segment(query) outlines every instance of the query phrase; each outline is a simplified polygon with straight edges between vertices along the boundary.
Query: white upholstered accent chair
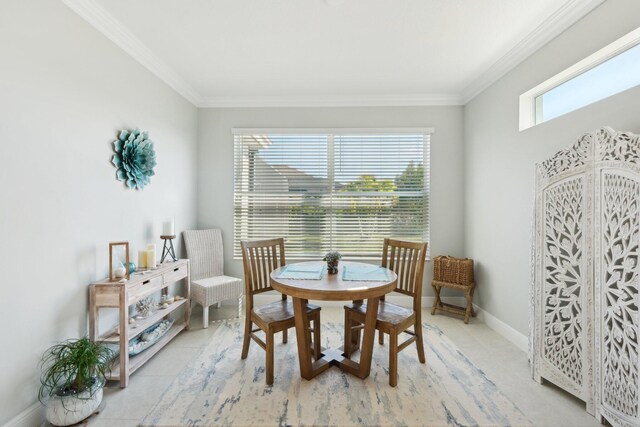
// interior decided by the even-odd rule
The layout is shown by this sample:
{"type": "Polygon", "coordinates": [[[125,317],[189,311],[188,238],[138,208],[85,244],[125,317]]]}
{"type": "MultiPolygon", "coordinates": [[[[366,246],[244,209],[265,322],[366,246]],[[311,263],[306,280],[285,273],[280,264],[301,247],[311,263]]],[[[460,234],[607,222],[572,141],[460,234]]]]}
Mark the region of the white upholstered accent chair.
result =
{"type": "Polygon", "coordinates": [[[242,299],[244,287],[242,279],[223,275],[223,247],[221,229],[209,229],[207,230],[192,230],[184,231],[183,234],[187,255],[190,260],[191,268],[191,300],[203,306],[203,327],[208,328],[209,307],[214,304],[220,307],[221,301],[238,298],[238,318],[242,314],[242,299]]]}

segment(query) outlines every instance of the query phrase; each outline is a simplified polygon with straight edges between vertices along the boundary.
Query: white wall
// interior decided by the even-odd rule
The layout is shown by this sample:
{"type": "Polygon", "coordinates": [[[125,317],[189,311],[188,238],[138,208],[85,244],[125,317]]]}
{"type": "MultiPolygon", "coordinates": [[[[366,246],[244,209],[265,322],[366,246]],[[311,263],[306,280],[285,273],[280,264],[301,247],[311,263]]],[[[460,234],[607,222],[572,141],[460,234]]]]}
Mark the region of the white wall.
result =
{"type": "MultiPolygon", "coordinates": [[[[430,202],[431,224],[431,255],[448,254],[459,256],[463,255],[463,162],[462,107],[360,107],[360,108],[221,108],[201,109],[199,114],[198,197],[198,227],[220,227],[223,232],[225,259],[225,274],[243,278],[242,262],[233,258],[233,140],[231,129],[235,127],[315,127],[434,127],[435,132],[431,139],[431,198],[430,202]]],[[[425,292],[430,295],[431,262],[425,268],[428,272],[424,286],[425,292]]]]}
{"type": "Polygon", "coordinates": [[[464,121],[466,176],[465,183],[465,253],[476,260],[477,288],[476,301],[484,309],[523,334],[528,334],[529,285],[531,272],[530,257],[530,235],[533,207],[534,165],[550,156],[560,149],[570,146],[580,134],[606,126],[625,131],[640,132],[640,88],[632,89],[522,132],[518,132],[518,98],[521,94],[639,26],[640,4],[637,0],[609,0],[529,58],[519,66],[465,106],[464,121]]]}
{"type": "Polygon", "coordinates": [[[152,239],[159,244],[159,230],[152,231],[151,226],[174,214],[178,230],[195,226],[197,110],[59,1],[40,1],[2,0],[0,16],[0,160],[0,254],[1,276],[0,317],[2,350],[0,354],[0,426],[36,401],[39,371],[37,365],[43,350],[58,340],[87,334],[88,283],[107,274],[107,242],[122,239],[139,246],[152,239]],[[148,131],[156,144],[158,165],[150,186],[141,191],[128,190],[115,180],[115,168],[111,165],[112,147],[118,129],[137,126],[148,131]]]}

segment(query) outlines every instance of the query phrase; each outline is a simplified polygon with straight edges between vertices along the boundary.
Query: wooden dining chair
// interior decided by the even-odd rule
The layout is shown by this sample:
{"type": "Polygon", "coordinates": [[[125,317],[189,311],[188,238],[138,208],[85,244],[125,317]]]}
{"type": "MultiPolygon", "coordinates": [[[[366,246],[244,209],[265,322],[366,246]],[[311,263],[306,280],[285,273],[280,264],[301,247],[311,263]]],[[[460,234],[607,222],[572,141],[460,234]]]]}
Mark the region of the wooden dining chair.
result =
{"type": "MultiPolygon", "coordinates": [[[[241,242],[245,279],[246,311],[245,328],[241,358],[246,359],[251,338],[266,351],[266,385],[273,385],[274,373],[274,335],[279,332],[283,332],[283,343],[287,343],[287,330],[295,326],[293,303],[283,293],[280,301],[256,307],[253,300],[254,295],[273,290],[270,281],[270,275],[272,271],[285,265],[284,238],[266,240],[241,242]],[[266,337],[266,343],[259,338],[255,333],[261,330],[264,332],[266,337]],[[258,327],[253,329],[253,323],[258,327]]],[[[307,313],[309,322],[313,321],[313,328],[309,328],[310,334],[313,333],[312,347],[311,352],[317,360],[321,355],[320,326],[320,308],[307,303],[307,313]]]]}
{"type": "MultiPolygon", "coordinates": [[[[379,332],[379,343],[384,344],[384,333],[389,334],[390,339],[389,352],[389,383],[392,387],[397,385],[398,353],[412,343],[416,342],[419,361],[425,363],[421,316],[421,301],[424,265],[427,248],[427,244],[401,241],[385,238],[381,265],[395,272],[398,277],[396,287],[393,291],[412,297],[413,303],[411,308],[401,306],[385,301],[383,296],[380,300],[376,324],[376,328],[379,332]],[[402,332],[412,336],[402,343],[398,345],[398,337],[402,332]]],[[[345,306],[345,330],[344,353],[347,358],[359,347],[360,331],[363,327],[366,311],[366,305],[359,301],[345,306]]]]}

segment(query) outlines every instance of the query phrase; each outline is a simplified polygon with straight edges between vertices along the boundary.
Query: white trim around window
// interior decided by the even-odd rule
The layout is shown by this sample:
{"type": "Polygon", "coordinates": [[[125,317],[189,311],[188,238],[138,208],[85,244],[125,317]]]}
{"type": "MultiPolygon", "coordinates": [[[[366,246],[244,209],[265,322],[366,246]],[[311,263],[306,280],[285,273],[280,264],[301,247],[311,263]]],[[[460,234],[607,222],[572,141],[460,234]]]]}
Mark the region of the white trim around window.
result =
{"type": "Polygon", "coordinates": [[[541,107],[536,101],[540,96],[609,60],[632,48],[640,43],[640,27],[622,37],[540,84],[521,95],[519,99],[519,130],[522,131],[541,123],[539,111],[541,107]]]}
{"type": "Polygon", "coordinates": [[[409,128],[231,128],[232,135],[247,135],[276,134],[281,135],[294,134],[307,135],[328,134],[357,135],[400,134],[398,135],[415,134],[432,134],[436,131],[431,127],[413,127],[409,128]]]}
{"type": "Polygon", "coordinates": [[[234,259],[241,258],[239,241],[285,237],[288,259],[316,259],[329,250],[339,250],[346,258],[366,259],[379,258],[384,237],[393,237],[406,240],[429,242],[429,196],[430,138],[434,128],[415,128],[232,128],[234,143],[234,259]]]}

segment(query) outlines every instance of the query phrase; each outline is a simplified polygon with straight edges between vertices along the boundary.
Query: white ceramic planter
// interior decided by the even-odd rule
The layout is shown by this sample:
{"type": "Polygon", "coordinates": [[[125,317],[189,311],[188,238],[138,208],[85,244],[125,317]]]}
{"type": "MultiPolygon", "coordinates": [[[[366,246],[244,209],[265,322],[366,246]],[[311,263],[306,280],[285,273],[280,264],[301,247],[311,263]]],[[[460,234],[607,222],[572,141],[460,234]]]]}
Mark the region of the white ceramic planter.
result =
{"type": "Polygon", "coordinates": [[[91,394],[89,391],[85,391],[76,396],[66,396],[62,397],[58,396],[51,397],[47,402],[46,409],[46,418],[53,426],[67,426],[75,424],[90,416],[99,406],[103,397],[103,383],[96,381],[91,394]]]}

